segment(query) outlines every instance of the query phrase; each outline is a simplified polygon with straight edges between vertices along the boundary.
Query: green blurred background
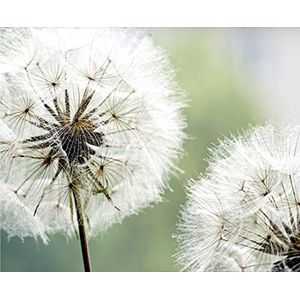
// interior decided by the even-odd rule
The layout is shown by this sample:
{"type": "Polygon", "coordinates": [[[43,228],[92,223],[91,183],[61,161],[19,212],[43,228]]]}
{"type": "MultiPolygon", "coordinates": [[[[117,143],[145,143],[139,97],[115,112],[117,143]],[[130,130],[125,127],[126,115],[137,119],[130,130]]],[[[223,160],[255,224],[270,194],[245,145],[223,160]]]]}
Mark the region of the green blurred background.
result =
{"type": "MultiPolygon", "coordinates": [[[[177,219],[180,207],[185,201],[184,185],[189,178],[195,178],[204,171],[207,164],[204,160],[208,155],[208,147],[224,136],[246,127],[251,123],[258,123],[264,119],[257,100],[256,90],[244,64],[240,63],[236,56],[238,52],[231,50],[236,40],[231,37],[237,33],[232,29],[146,29],[146,33],[151,35],[157,45],[165,49],[177,73],[177,79],[188,94],[189,106],[184,112],[187,120],[187,127],[186,131],[190,138],[185,144],[185,155],[179,165],[186,172],[171,180],[172,192],[167,190],[164,196],[165,201],[145,210],[137,216],[133,216],[125,220],[122,225],[115,225],[102,235],[90,242],[93,267],[94,271],[178,271],[175,265],[173,256],[176,249],[176,240],[171,236],[175,233],[177,219]]],[[[75,239],[67,241],[63,236],[54,236],[48,246],[44,245],[29,238],[22,241],[17,238],[13,238],[8,242],[6,234],[2,231],[1,238],[1,271],[82,271],[82,262],[79,241],[75,239]]]]}

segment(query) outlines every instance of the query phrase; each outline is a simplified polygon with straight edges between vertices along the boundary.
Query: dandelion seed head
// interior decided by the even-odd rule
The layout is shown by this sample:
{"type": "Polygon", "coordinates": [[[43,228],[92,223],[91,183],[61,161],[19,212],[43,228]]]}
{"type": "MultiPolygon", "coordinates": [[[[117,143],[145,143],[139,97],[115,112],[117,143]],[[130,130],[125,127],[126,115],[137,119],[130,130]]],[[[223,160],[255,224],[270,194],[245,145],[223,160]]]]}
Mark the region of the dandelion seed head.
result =
{"type": "Polygon", "coordinates": [[[17,195],[23,195],[23,201],[30,212],[44,224],[45,232],[49,234],[60,232],[70,237],[74,228],[74,193],[79,194],[88,226],[89,236],[94,236],[125,217],[136,213],[150,204],[160,201],[160,195],[167,182],[170,172],[175,170],[174,163],[178,157],[184,136],[183,132],[184,124],[180,111],[184,104],[184,94],[174,81],[173,74],[165,54],[162,50],[154,46],[151,40],[128,30],[114,29],[13,29],[1,31],[0,59],[2,76],[0,109],[2,122],[13,134],[17,145],[14,149],[8,142],[1,144],[1,152],[7,156],[3,160],[8,165],[9,175],[5,180],[12,188],[17,195]]]}
{"type": "Polygon", "coordinates": [[[300,172],[299,168],[300,156],[299,143],[300,127],[267,124],[249,130],[239,137],[223,140],[219,146],[211,151],[212,155],[206,174],[190,184],[188,200],[182,213],[177,238],[179,243],[177,262],[183,269],[196,271],[300,271],[300,208],[299,195],[300,183],[299,178],[300,172]]]}

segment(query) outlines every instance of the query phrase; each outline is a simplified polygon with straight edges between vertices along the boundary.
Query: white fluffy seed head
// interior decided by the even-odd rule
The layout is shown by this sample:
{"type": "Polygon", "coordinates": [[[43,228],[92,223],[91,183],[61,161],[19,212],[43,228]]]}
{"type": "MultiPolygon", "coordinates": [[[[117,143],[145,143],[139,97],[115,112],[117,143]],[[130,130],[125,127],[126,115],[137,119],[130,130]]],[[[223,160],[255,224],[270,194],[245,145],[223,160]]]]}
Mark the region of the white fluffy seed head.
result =
{"type": "Polygon", "coordinates": [[[292,127],[268,124],[264,126],[253,128],[237,138],[227,139],[212,151],[212,157],[206,174],[196,181],[192,182],[188,188],[188,200],[182,212],[177,238],[179,243],[177,262],[184,270],[201,271],[300,271],[300,139],[300,126],[292,127]]]}
{"type": "MultiPolygon", "coordinates": [[[[0,53],[1,89],[0,98],[1,136],[5,137],[0,145],[1,164],[2,170],[6,174],[5,183],[24,205],[34,220],[38,219],[47,234],[59,232],[71,236],[77,226],[74,214],[74,192],[80,196],[90,236],[94,236],[125,217],[135,213],[153,203],[160,201],[160,196],[177,159],[182,145],[184,122],[181,116],[181,109],[184,104],[184,94],[176,83],[164,51],[154,46],[151,40],[131,31],[118,29],[3,29],[0,33],[0,53]]],[[[10,229],[9,235],[25,236],[16,230],[10,229]]],[[[26,214],[19,213],[20,223],[26,214]]],[[[8,208],[0,214],[9,215],[8,208]]]]}

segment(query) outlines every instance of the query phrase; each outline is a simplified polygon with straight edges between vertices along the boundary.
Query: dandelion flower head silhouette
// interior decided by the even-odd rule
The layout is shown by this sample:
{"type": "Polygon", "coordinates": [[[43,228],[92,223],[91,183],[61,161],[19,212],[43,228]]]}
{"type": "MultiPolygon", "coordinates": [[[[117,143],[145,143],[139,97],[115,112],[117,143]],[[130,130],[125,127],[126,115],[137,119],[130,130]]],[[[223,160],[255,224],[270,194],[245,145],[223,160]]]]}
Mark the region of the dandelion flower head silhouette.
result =
{"type": "Polygon", "coordinates": [[[291,127],[268,124],[251,129],[239,137],[225,140],[214,150],[206,173],[197,180],[190,183],[188,199],[181,215],[177,237],[179,244],[177,259],[178,264],[185,270],[206,271],[300,271],[300,201],[299,197],[300,187],[300,127],[291,127]]]}
{"type": "Polygon", "coordinates": [[[178,157],[182,143],[184,123],[180,111],[184,103],[184,94],[173,79],[174,75],[163,50],[154,46],[150,39],[133,31],[113,29],[1,29],[0,59],[1,81],[0,108],[1,124],[0,128],[1,144],[1,227],[11,236],[23,238],[27,236],[40,237],[46,243],[49,235],[59,232],[73,237],[78,221],[85,219],[89,237],[94,236],[125,217],[135,213],[153,203],[160,201],[160,195],[167,182],[170,171],[175,170],[174,163],[178,157]],[[78,210],[82,215],[76,217],[78,210]]]}

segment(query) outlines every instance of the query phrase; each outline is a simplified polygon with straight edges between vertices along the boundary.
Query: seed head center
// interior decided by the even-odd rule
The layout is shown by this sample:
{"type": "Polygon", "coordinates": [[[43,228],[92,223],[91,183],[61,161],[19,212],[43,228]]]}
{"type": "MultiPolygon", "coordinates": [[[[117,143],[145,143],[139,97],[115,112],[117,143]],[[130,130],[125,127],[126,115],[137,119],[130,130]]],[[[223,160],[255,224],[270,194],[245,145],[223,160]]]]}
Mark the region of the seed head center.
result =
{"type": "Polygon", "coordinates": [[[92,123],[88,120],[84,119],[74,119],[60,130],[59,136],[63,150],[64,150],[67,156],[69,163],[75,165],[79,165],[84,163],[92,157],[90,156],[95,154],[95,150],[92,149],[89,145],[97,146],[101,146],[103,143],[103,138],[104,134],[93,131],[92,123]]]}

